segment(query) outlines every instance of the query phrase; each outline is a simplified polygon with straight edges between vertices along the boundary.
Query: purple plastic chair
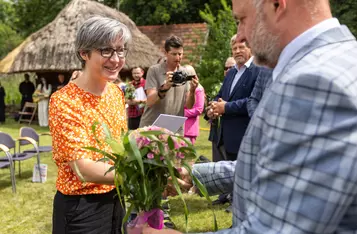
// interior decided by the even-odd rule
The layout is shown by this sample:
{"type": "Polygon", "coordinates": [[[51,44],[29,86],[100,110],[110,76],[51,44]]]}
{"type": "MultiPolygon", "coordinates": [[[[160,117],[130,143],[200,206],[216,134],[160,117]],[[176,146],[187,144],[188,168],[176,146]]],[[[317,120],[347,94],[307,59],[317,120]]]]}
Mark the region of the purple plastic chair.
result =
{"type": "Polygon", "coordinates": [[[9,167],[10,169],[10,176],[12,184],[12,192],[15,193],[16,193],[16,182],[15,178],[14,167],[11,152],[10,154],[9,148],[2,144],[0,144],[0,151],[6,152],[5,153],[7,160],[8,161],[0,161],[0,169],[6,168],[9,167]]]}
{"type": "MultiPolygon", "coordinates": [[[[20,129],[20,137],[27,137],[31,138],[37,142],[38,149],[40,153],[43,152],[51,152],[52,150],[52,146],[40,146],[40,136],[49,135],[50,137],[50,133],[44,133],[38,134],[33,128],[29,127],[23,127],[21,128],[20,129]]],[[[25,140],[20,140],[19,143],[20,147],[24,145],[32,144],[29,141],[25,140]]],[[[22,152],[36,152],[36,149],[34,148],[30,149],[27,149],[22,152]]],[[[20,148],[19,150],[21,150],[20,148]]]]}
{"type": "MultiPolygon", "coordinates": [[[[9,150],[13,149],[13,153],[12,154],[10,153],[12,157],[12,161],[14,162],[14,169],[15,167],[15,162],[18,161],[19,163],[19,174],[21,177],[21,161],[23,161],[31,158],[35,156],[37,156],[37,162],[39,166],[40,164],[40,156],[36,141],[31,138],[25,137],[20,137],[18,140],[28,141],[29,142],[33,145],[36,150],[36,152],[21,152],[20,149],[17,153],[16,150],[16,141],[12,139],[12,138],[9,134],[2,132],[0,132],[0,144],[6,146],[9,150]]],[[[0,161],[8,161],[8,157],[2,157],[1,159],[0,157],[0,161]]],[[[38,167],[40,178],[40,182],[42,182],[40,167],[38,167]]]]}

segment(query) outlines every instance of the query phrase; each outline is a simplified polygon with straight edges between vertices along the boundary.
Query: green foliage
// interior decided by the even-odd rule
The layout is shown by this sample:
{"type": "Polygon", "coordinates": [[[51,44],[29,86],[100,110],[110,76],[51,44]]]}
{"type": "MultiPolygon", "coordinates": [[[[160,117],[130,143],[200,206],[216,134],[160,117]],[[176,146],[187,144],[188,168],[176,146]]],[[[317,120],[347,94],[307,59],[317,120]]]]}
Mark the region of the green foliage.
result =
{"type": "Polygon", "coordinates": [[[5,24],[0,21],[0,59],[1,59],[6,56],[9,52],[22,42],[22,37],[15,32],[11,27],[5,24]]]}
{"type": "Polygon", "coordinates": [[[221,0],[221,8],[215,16],[208,4],[204,11],[200,11],[200,16],[207,22],[209,29],[209,37],[206,45],[199,46],[194,53],[201,55],[201,62],[196,65],[196,70],[200,78],[200,82],[205,89],[207,95],[211,97],[217,93],[217,88],[224,78],[224,64],[226,59],[231,56],[230,38],[236,33],[236,24],[233,19],[232,14],[231,7],[227,4],[226,0],[221,0]]]}
{"type": "Polygon", "coordinates": [[[215,13],[222,8],[218,1],[212,0],[153,0],[149,1],[141,0],[123,0],[120,5],[120,10],[127,14],[137,25],[147,25],[168,24],[191,23],[195,23],[204,21],[199,17],[199,11],[205,9],[205,4],[209,4],[215,13]]]}
{"type": "Polygon", "coordinates": [[[13,74],[11,75],[7,75],[0,78],[0,81],[5,90],[6,95],[5,98],[5,104],[8,105],[20,105],[21,99],[21,95],[19,91],[19,85],[23,80],[24,78],[22,74],[13,74]]]}
{"type": "Polygon", "coordinates": [[[48,0],[44,1],[40,0],[13,0],[14,4],[15,12],[18,18],[14,23],[16,27],[25,37],[36,31],[44,26],[53,20],[59,12],[70,0],[48,0]]]}
{"type": "Polygon", "coordinates": [[[16,21],[15,9],[12,3],[8,1],[4,0],[0,0],[0,60],[19,44],[21,43],[22,39],[22,37],[15,31],[13,22],[16,21]]]}
{"type": "MultiPolygon", "coordinates": [[[[38,30],[46,25],[56,18],[58,14],[71,0],[45,0],[47,1],[39,0],[9,0],[13,6],[13,10],[9,10],[13,16],[12,19],[15,28],[19,32],[25,37],[38,30]]],[[[110,7],[118,9],[120,1],[118,0],[96,0],[110,7]]],[[[5,0],[0,0],[1,1],[5,0]]]]}
{"type": "Polygon", "coordinates": [[[10,26],[12,25],[12,23],[15,19],[15,10],[12,3],[6,0],[0,0],[0,22],[2,22],[10,26]]]}
{"type": "Polygon", "coordinates": [[[357,36],[357,1],[355,0],[343,0],[345,1],[337,0],[330,0],[333,16],[339,19],[340,23],[343,24],[347,25],[356,38],[357,36]]]}

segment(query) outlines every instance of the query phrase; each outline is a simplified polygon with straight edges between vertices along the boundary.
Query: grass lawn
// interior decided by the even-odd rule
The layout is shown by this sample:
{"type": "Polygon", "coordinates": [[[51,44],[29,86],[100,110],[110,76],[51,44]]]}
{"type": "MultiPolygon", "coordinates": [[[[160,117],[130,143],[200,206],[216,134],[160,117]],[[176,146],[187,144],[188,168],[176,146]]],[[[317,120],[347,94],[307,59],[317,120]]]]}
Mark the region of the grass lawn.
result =
{"type": "MultiPolygon", "coordinates": [[[[36,157],[21,163],[22,174],[20,178],[16,169],[16,179],[17,193],[13,194],[11,188],[11,183],[9,169],[4,169],[0,170],[0,218],[1,222],[0,229],[0,233],[4,233],[23,234],[23,233],[36,234],[51,233],[52,225],[52,207],[53,197],[56,191],[55,184],[57,174],[57,170],[56,166],[52,160],[51,153],[42,153],[40,162],[48,165],[48,171],[47,180],[44,184],[31,182],[33,166],[36,162],[36,157]]],[[[208,203],[204,199],[194,195],[184,195],[190,212],[188,230],[190,232],[198,232],[213,231],[213,216],[208,203]]],[[[171,212],[170,213],[172,219],[180,231],[185,231],[185,225],[182,202],[176,196],[170,199],[171,212]]],[[[201,134],[196,143],[198,154],[211,158],[211,146],[208,140],[208,131],[201,130],[201,134]]],[[[227,214],[224,210],[225,206],[215,208],[219,229],[227,228],[231,226],[231,214],[227,214]]],[[[8,119],[5,125],[0,125],[0,131],[8,133],[14,138],[18,137],[20,127],[23,126],[16,123],[12,120],[8,119]]],[[[51,138],[44,136],[41,139],[41,145],[51,144],[51,138]]],[[[48,132],[48,129],[32,125],[38,132],[48,132]]],[[[209,127],[204,120],[201,120],[201,127],[205,129],[209,127]]]]}

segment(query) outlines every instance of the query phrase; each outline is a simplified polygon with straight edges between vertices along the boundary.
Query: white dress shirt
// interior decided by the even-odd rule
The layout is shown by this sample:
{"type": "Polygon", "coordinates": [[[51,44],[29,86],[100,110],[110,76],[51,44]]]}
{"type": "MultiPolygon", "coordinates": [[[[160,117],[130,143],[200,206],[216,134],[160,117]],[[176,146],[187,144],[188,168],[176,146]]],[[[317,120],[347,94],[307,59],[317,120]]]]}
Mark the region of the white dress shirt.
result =
{"type": "Polygon", "coordinates": [[[236,75],[235,75],[234,79],[230,88],[230,95],[238,81],[243,74],[247,68],[249,68],[252,62],[254,57],[252,56],[240,69],[237,64],[235,64],[235,68],[237,71],[236,75]]]}
{"type": "Polygon", "coordinates": [[[279,57],[277,65],[274,69],[272,77],[273,81],[277,80],[276,79],[284,69],[287,64],[296,53],[304,46],[311,43],[313,40],[321,34],[333,28],[337,27],[341,26],[340,25],[339,21],[335,18],[331,18],[323,21],[309,29],[297,37],[288,44],[283,50],[279,57]]]}

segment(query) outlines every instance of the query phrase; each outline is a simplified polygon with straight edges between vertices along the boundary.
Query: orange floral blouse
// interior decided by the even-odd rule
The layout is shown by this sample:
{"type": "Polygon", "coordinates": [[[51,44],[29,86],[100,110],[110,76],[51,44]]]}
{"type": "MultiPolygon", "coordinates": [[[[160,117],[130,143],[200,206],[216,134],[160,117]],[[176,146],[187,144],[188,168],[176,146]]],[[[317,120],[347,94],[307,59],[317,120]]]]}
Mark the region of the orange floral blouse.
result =
{"type": "MultiPolygon", "coordinates": [[[[106,193],[114,189],[115,186],[90,183],[82,183],[69,166],[68,162],[84,158],[90,159],[96,161],[104,157],[102,155],[82,148],[84,147],[91,146],[110,152],[110,147],[106,144],[100,145],[96,142],[91,128],[94,122],[105,123],[109,128],[113,137],[119,139],[121,134],[121,130],[127,131],[127,128],[124,96],[120,88],[114,84],[108,83],[107,90],[103,95],[97,96],[83,90],[73,83],[70,83],[52,95],[49,106],[49,124],[52,137],[53,153],[53,158],[58,168],[58,175],[56,183],[57,190],[64,194],[69,195],[97,194],[106,193]]],[[[103,129],[98,125],[96,135],[102,143],[104,139],[103,129]]]]}

